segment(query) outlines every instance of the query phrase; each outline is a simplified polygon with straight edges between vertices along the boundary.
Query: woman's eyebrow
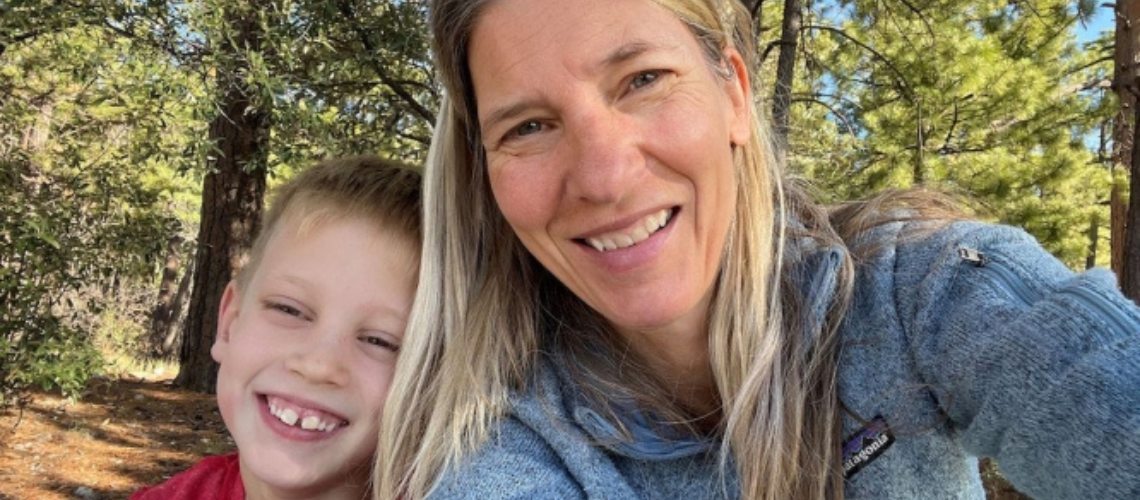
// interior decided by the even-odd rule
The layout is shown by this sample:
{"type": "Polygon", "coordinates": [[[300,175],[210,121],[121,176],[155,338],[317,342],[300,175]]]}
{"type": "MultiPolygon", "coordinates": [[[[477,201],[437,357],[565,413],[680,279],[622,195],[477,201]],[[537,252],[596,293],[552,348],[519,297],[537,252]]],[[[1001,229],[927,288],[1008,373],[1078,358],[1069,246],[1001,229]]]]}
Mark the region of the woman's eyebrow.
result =
{"type": "Polygon", "coordinates": [[[480,123],[480,130],[485,133],[487,130],[501,122],[508,121],[524,113],[526,110],[538,105],[537,101],[533,99],[525,99],[496,109],[488,114],[487,118],[480,123]]]}
{"type": "MultiPolygon", "coordinates": [[[[619,65],[634,59],[646,53],[662,49],[662,45],[642,40],[635,40],[623,44],[611,51],[591,67],[592,72],[601,72],[607,68],[619,65]]],[[[528,109],[540,105],[536,99],[525,99],[496,109],[488,114],[486,119],[481,121],[480,125],[481,131],[486,131],[504,121],[509,121],[522,114],[528,109]]]]}
{"type": "Polygon", "coordinates": [[[595,68],[599,70],[606,67],[618,65],[633,59],[649,51],[659,48],[657,45],[644,41],[639,40],[622,44],[612,51],[597,64],[595,68]]]}

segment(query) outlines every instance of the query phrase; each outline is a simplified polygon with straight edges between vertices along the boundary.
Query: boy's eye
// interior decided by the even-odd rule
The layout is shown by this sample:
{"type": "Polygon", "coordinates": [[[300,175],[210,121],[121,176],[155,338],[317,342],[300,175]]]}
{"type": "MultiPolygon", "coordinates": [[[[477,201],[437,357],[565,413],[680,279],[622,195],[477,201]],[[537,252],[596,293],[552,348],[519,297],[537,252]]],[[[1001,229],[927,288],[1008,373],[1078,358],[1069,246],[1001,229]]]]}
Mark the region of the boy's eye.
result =
{"type": "Polygon", "coordinates": [[[399,345],[384,338],[379,336],[370,335],[366,335],[360,338],[370,345],[382,348],[390,351],[398,354],[400,347],[399,345]]]}
{"type": "Polygon", "coordinates": [[[269,302],[265,305],[268,309],[279,312],[288,316],[303,319],[305,318],[304,314],[297,308],[287,304],[276,302],[269,302]]]}

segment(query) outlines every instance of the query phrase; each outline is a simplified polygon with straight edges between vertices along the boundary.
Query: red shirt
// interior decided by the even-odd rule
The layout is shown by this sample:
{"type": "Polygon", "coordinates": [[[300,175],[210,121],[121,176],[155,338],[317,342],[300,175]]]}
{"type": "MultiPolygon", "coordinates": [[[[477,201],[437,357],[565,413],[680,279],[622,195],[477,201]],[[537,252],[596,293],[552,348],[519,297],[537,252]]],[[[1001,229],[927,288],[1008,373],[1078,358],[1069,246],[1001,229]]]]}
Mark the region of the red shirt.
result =
{"type": "Polygon", "coordinates": [[[208,457],[202,460],[189,469],[174,476],[159,485],[143,488],[132,495],[129,500],[244,500],[245,492],[241,479],[237,452],[232,454],[208,457]]]}

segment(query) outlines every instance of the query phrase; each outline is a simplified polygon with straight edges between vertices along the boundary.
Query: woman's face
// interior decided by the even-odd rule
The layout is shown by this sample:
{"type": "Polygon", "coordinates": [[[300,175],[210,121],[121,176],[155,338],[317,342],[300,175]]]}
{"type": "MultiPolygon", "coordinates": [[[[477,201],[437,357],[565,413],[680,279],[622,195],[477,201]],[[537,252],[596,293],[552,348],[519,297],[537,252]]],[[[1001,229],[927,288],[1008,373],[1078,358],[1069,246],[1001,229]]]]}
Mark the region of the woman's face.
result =
{"type": "Polygon", "coordinates": [[[747,144],[750,131],[748,83],[741,56],[729,48],[719,69],[711,66],[690,30],[670,12],[648,0],[497,0],[488,5],[475,24],[468,54],[491,187],[500,210],[526,248],[559,280],[624,333],[704,332],[705,316],[736,201],[732,144],[747,144]]]}

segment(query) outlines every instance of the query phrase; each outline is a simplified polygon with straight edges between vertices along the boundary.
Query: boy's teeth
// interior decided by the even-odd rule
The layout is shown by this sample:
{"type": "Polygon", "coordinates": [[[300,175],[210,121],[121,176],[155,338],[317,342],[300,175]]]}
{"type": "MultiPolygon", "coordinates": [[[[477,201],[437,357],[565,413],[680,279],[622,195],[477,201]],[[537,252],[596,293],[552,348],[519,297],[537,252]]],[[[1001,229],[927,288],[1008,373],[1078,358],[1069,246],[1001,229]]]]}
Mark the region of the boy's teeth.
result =
{"type": "Polygon", "coordinates": [[[588,244],[599,252],[603,252],[632,246],[646,239],[668,223],[671,215],[671,209],[664,209],[659,212],[648,216],[637,224],[628,232],[619,232],[611,233],[597,237],[585,239],[588,244]]]}
{"type": "Polygon", "coordinates": [[[315,416],[309,416],[304,418],[301,422],[301,428],[305,430],[316,430],[321,424],[320,419],[315,416]]]}
{"type": "Polygon", "coordinates": [[[331,422],[323,421],[321,417],[317,415],[308,415],[303,418],[301,418],[297,410],[290,408],[281,408],[273,403],[269,404],[270,413],[283,423],[290,426],[298,426],[302,429],[312,431],[331,432],[340,426],[342,422],[331,422]]]}
{"type": "Polygon", "coordinates": [[[280,420],[290,426],[295,425],[297,421],[299,416],[294,410],[290,409],[286,409],[281,411],[278,417],[280,420]]]}

